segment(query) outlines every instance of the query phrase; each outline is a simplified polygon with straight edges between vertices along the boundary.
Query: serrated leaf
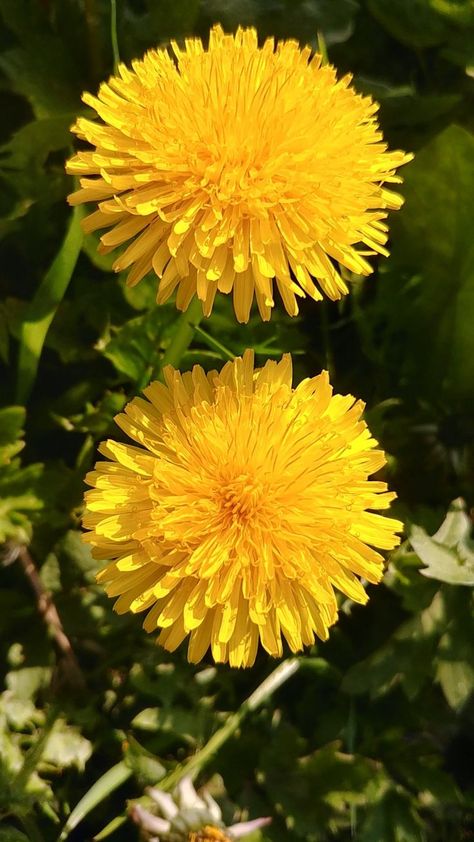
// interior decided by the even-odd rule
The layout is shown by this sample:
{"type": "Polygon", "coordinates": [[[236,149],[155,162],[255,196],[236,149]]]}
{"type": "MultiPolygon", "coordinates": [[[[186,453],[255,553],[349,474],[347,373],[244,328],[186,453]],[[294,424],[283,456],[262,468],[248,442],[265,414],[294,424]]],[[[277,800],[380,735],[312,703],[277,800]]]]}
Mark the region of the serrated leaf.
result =
{"type": "Polygon", "coordinates": [[[6,685],[13,697],[24,701],[28,701],[34,699],[39,690],[47,686],[51,677],[51,669],[48,667],[25,667],[20,669],[9,672],[6,677],[6,685]]]}
{"type": "Polygon", "coordinates": [[[368,816],[357,835],[358,842],[397,842],[424,842],[423,824],[413,805],[413,801],[407,795],[391,790],[369,811],[368,816]]]}
{"type": "Polygon", "coordinates": [[[22,170],[31,165],[36,166],[42,165],[50,152],[67,148],[70,143],[70,126],[75,116],[73,112],[57,116],[36,120],[26,124],[16,131],[7,143],[0,146],[0,169],[22,170]]]}
{"type": "Polygon", "coordinates": [[[112,362],[117,371],[138,384],[144,383],[151,378],[158,370],[160,358],[160,342],[163,331],[162,312],[159,307],[128,322],[116,332],[115,336],[109,341],[104,351],[104,355],[112,362]]]}
{"type": "Polygon", "coordinates": [[[367,658],[349,668],[342,682],[342,687],[346,692],[357,694],[369,692],[372,698],[378,698],[389,692],[396,683],[401,682],[406,695],[412,699],[418,696],[423,686],[431,676],[432,664],[438,646],[440,634],[445,627],[445,610],[443,600],[437,592],[430,605],[411,619],[401,624],[388,641],[367,658]]]}
{"type": "Polygon", "coordinates": [[[42,762],[51,763],[55,765],[60,769],[75,766],[79,771],[83,770],[87,761],[90,757],[92,753],[92,745],[90,741],[81,735],[78,729],[68,724],[63,719],[57,719],[51,733],[48,738],[42,756],[42,762]]]}
{"type": "Polygon", "coordinates": [[[21,440],[23,435],[23,427],[26,413],[24,407],[16,406],[12,406],[0,409],[0,467],[10,462],[12,457],[18,453],[24,446],[24,442],[21,440]]]}
{"type": "Polygon", "coordinates": [[[409,540],[413,548],[425,566],[420,571],[424,576],[455,585],[474,586],[474,542],[470,539],[471,527],[471,522],[466,513],[464,502],[459,499],[453,502],[443,523],[437,532],[433,536],[429,536],[423,528],[418,526],[413,526],[409,535],[409,540]]]}
{"type": "MultiPolygon", "coordinates": [[[[17,698],[7,691],[2,694],[0,704],[2,710],[5,714],[9,724],[14,730],[22,730],[33,723],[38,721],[38,711],[31,700],[17,698]]],[[[39,720],[42,718],[40,713],[39,720]]]]}
{"type": "Polygon", "coordinates": [[[370,793],[374,793],[378,789],[380,771],[376,763],[365,758],[342,752],[338,743],[331,743],[307,756],[298,757],[299,748],[297,735],[289,726],[282,726],[274,734],[270,743],[262,752],[259,764],[259,774],[262,784],[280,813],[284,814],[287,825],[297,837],[324,840],[328,831],[334,833],[340,828],[350,826],[350,804],[366,804],[370,793]]]}
{"type": "Polygon", "coordinates": [[[43,501],[34,493],[42,473],[42,465],[31,465],[25,468],[21,468],[19,460],[14,460],[9,464],[3,466],[0,470],[0,544],[10,540],[26,543],[31,535],[31,516],[43,507],[43,501]]]}

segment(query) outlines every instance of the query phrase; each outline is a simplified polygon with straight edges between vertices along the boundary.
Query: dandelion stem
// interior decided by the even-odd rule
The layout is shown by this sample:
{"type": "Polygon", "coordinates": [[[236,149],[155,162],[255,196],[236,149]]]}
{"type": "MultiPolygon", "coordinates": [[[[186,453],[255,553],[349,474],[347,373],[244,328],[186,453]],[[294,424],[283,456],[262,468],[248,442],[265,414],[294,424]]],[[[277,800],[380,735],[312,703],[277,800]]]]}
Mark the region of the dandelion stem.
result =
{"type": "Polygon", "coordinates": [[[116,75],[120,62],[120,57],[117,32],[117,13],[116,0],[110,0],[111,11],[110,20],[110,31],[114,65],[114,72],[116,75]]]}
{"type": "Polygon", "coordinates": [[[177,321],[177,327],[169,345],[164,354],[161,365],[161,369],[167,365],[178,367],[184,354],[187,350],[191,342],[195,332],[195,328],[202,318],[202,302],[195,296],[186,311],[181,315],[177,321]]]}
{"type": "Polygon", "coordinates": [[[102,71],[100,33],[100,23],[96,0],[84,0],[84,15],[87,28],[89,55],[91,70],[94,80],[100,78],[102,71]]]}
{"type": "Polygon", "coordinates": [[[236,355],[217,340],[206,331],[199,325],[195,324],[195,330],[204,340],[207,345],[213,350],[217,351],[226,359],[231,361],[235,359],[236,355]]]}
{"type": "Polygon", "coordinates": [[[321,56],[323,65],[327,65],[329,60],[328,59],[328,55],[326,41],[322,32],[318,30],[317,37],[318,51],[321,56]]]}
{"type": "Polygon", "coordinates": [[[324,366],[329,373],[331,380],[334,376],[334,362],[332,352],[330,336],[330,328],[328,307],[326,301],[321,301],[319,309],[321,320],[321,333],[324,361],[324,366]]]}
{"type": "Polygon", "coordinates": [[[246,716],[258,707],[265,701],[281,686],[298,671],[302,660],[298,658],[291,658],[282,662],[256,689],[241,705],[238,711],[230,716],[222,727],[214,733],[205,746],[186,762],[173,770],[160,784],[160,788],[168,791],[173,790],[184,776],[189,776],[194,780],[200,772],[229,738],[233,736],[246,716]]]}

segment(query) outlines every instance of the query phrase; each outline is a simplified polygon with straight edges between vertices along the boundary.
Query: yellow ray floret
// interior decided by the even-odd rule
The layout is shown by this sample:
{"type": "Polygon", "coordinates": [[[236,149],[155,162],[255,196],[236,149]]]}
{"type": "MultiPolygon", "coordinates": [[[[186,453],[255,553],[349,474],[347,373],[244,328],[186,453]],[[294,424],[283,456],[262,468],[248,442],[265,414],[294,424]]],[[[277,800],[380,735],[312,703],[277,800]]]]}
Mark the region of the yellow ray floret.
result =
{"type": "Polygon", "coordinates": [[[172,652],[189,635],[188,659],[197,663],[211,647],[213,659],[239,667],[253,665],[259,643],[274,657],[282,656],[282,638],[295,653],[318,638],[325,639],[338,614],[334,588],[361,604],[368,599],[358,576],[376,584],[383,574],[383,558],[375,548],[388,550],[397,545],[401,522],[372,512],[388,507],[395,495],[387,491],[386,483],[369,479],[386,461],[361,417],[363,404],[350,396],[333,395],[326,371],[291,388],[292,368],[290,355],[254,371],[253,351],[246,351],[244,356],[226,364],[220,372],[205,373],[199,365],[183,375],[169,366],[165,370],[165,384],[155,382],[145,389],[145,398],[134,398],[116,420],[135,445],[107,441],[100,448],[107,461],[98,462],[86,481],[94,488],[86,493],[85,536],[97,558],[110,560],[99,576],[119,613],[147,611],[144,627],[149,632],[161,630],[157,641],[172,652]]]}
{"type": "Polygon", "coordinates": [[[132,70],[121,64],[117,74],[101,85],[97,97],[85,93],[84,99],[101,121],[79,118],[72,130],[94,148],[79,152],[67,163],[68,172],[80,177],[81,189],[69,196],[71,203],[91,202],[99,206],[84,222],[85,231],[110,228],[101,238],[103,252],[122,247],[114,265],[116,271],[129,270],[128,283],[134,285],[152,270],[159,277],[158,302],[165,302],[177,288],[176,306],[185,310],[195,294],[201,300],[205,316],[211,312],[216,292],[232,293],[237,320],[247,322],[254,295],[262,318],[270,319],[275,284],[290,316],[298,314],[297,296],[338,299],[349,290],[336,265],[365,276],[372,270],[365,257],[371,253],[385,254],[387,210],[399,208],[403,199],[384,185],[401,181],[395,170],[412,157],[400,151],[388,152],[376,120],[377,103],[354,92],[348,76],[337,80],[335,69],[292,40],[276,43],[269,38],[260,49],[255,29],[239,29],[233,37],[216,25],[211,32],[207,51],[199,39],[187,39],[183,50],[173,43],[173,58],[166,49],[153,50],[132,63],[132,70]]]}

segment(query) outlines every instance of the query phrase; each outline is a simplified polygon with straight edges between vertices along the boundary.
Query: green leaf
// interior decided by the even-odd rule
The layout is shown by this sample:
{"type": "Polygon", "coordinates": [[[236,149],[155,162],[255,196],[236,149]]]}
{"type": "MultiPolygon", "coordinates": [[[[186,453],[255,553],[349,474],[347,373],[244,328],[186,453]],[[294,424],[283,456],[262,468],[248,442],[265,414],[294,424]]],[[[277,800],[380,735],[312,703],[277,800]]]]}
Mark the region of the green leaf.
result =
{"type": "Polygon", "coordinates": [[[0,67],[11,81],[14,89],[28,99],[37,117],[42,118],[62,113],[75,111],[79,101],[80,83],[70,49],[66,43],[50,28],[45,8],[32,0],[0,0],[0,13],[6,26],[15,34],[19,45],[4,52],[0,57],[0,67]]]}
{"type": "Polygon", "coordinates": [[[455,585],[474,586],[474,543],[470,537],[472,525],[470,519],[466,513],[464,501],[459,498],[452,503],[447,515],[440,528],[433,536],[429,536],[423,528],[418,526],[412,526],[409,536],[409,540],[413,548],[425,566],[420,571],[424,576],[455,585]]]}
{"type": "Polygon", "coordinates": [[[22,323],[18,373],[17,398],[20,402],[25,402],[29,396],[35,380],[41,353],[47,332],[56,312],[57,308],[65,293],[75,267],[81,248],[83,236],[80,223],[84,213],[82,207],[74,208],[64,241],[50,268],[29,305],[22,323]]]}
{"type": "Polygon", "coordinates": [[[473,44],[474,28],[474,9],[471,0],[369,0],[369,8],[374,16],[391,35],[402,43],[417,50],[443,44],[442,55],[449,60],[462,65],[471,64],[474,56],[473,44]]]}
{"type": "Polygon", "coordinates": [[[78,729],[68,724],[62,719],[57,719],[47,741],[41,758],[42,762],[51,763],[57,766],[61,769],[74,766],[80,771],[83,771],[87,760],[91,757],[92,751],[92,745],[90,741],[81,735],[78,729]]]}
{"type": "Polygon", "coordinates": [[[31,166],[41,166],[50,152],[64,149],[70,145],[71,137],[69,129],[75,115],[72,113],[36,120],[26,124],[13,134],[9,141],[0,147],[0,168],[20,171],[31,166]]]}
{"type": "Polygon", "coordinates": [[[135,383],[144,385],[150,379],[157,374],[160,360],[160,342],[163,331],[163,311],[156,306],[152,311],[129,321],[117,331],[115,335],[105,347],[104,354],[113,364],[117,371],[135,383]]]}
{"type": "Polygon", "coordinates": [[[436,653],[440,636],[446,624],[444,603],[440,594],[436,593],[430,605],[424,610],[399,626],[389,640],[366,659],[350,667],[343,680],[342,685],[343,690],[352,694],[360,694],[368,692],[372,698],[378,698],[388,693],[400,681],[408,698],[416,698],[431,675],[433,659],[436,653]]]}
{"type": "Polygon", "coordinates": [[[141,786],[155,785],[166,775],[166,769],[156,757],[148,751],[133,737],[129,736],[125,744],[124,755],[125,761],[130,768],[141,786]]]}
{"type": "Polygon", "coordinates": [[[41,721],[42,718],[32,701],[19,699],[5,692],[0,703],[9,725],[15,730],[22,730],[27,728],[36,722],[41,721]]]}
{"type": "Polygon", "coordinates": [[[412,799],[403,793],[391,790],[370,810],[366,820],[357,836],[358,842],[394,842],[424,842],[425,838],[422,823],[413,805],[412,799]]]}
{"type": "Polygon", "coordinates": [[[41,581],[46,590],[53,594],[59,592],[61,589],[61,572],[59,562],[56,553],[49,553],[45,561],[42,565],[39,573],[41,581]]]}
{"type": "Polygon", "coordinates": [[[13,460],[10,464],[3,466],[0,470],[0,544],[10,539],[22,543],[28,542],[31,535],[31,522],[33,513],[43,508],[43,503],[37,493],[39,480],[43,470],[42,465],[31,465],[26,468],[21,468],[19,460],[13,460]]]}
{"type": "Polygon", "coordinates": [[[384,126],[411,127],[417,127],[424,128],[431,123],[452,113],[455,108],[461,103],[462,97],[457,94],[426,95],[422,96],[404,92],[399,94],[390,94],[382,97],[381,108],[384,126]]]}
{"type": "Polygon", "coordinates": [[[15,406],[0,409],[0,466],[7,464],[11,461],[12,456],[16,455],[24,446],[24,442],[21,439],[23,435],[23,427],[26,413],[24,407],[15,406]]]}
{"type": "Polygon", "coordinates": [[[415,159],[404,170],[406,205],[392,222],[392,254],[385,267],[389,274],[379,285],[378,294],[384,305],[393,334],[401,336],[406,353],[401,365],[403,376],[418,392],[438,400],[440,393],[447,398],[474,401],[474,333],[472,326],[474,319],[474,241],[472,237],[472,219],[474,215],[474,137],[463,129],[454,125],[444,131],[416,155],[415,159]]]}
{"type": "Polygon", "coordinates": [[[0,842],[31,842],[25,834],[13,827],[9,826],[0,826],[0,842]]]}
{"type": "Polygon", "coordinates": [[[440,43],[445,36],[446,30],[445,22],[435,10],[429,0],[368,0],[368,5],[371,12],[393,37],[406,45],[416,48],[425,48],[434,46],[440,43]]]}
{"type": "Polygon", "coordinates": [[[83,412],[68,416],[65,416],[55,412],[50,414],[59,425],[69,431],[85,433],[92,433],[95,438],[101,438],[108,435],[113,424],[113,420],[116,415],[122,411],[127,400],[126,396],[122,393],[118,392],[110,392],[106,391],[96,405],[87,402],[83,412]]]}
{"type": "Polygon", "coordinates": [[[8,672],[6,679],[6,685],[12,696],[20,700],[26,701],[33,700],[41,688],[46,688],[51,678],[51,671],[49,667],[24,667],[24,668],[8,672]]]}
{"type": "Polygon", "coordinates": [[[420,793],[424,804],[436,804],[441,807],[444,803],[456,804],[461,802],[461,796],[454,781],[450,775],[437,766],[432,765],[436,762],[432,756],[424,757],[415,757],[408,744],[403,754],[399,752],[396,758],[391,758],[391,770],[398,780],[406,781],[408,790],[420,793]]]}
{"type": "Polygon", "coordinates": [[[101,563],[92,557],[90,545],[85,543],[82,539],[82,533],[76,530],[68,530],[64,536],[55,547],[55,552],[58,557],[61,569],[69,569],[73,568],[80,572],[85,581],[91,583],[95,581],[95,575],[101,563]]]}
{"type": "Polygon", "coordinates": [[[336,833],[339,828],[350,826],[351,816],[350,805],[362,805],[366,803],[370,793],[376,792],[380,782],[378,764],[365,758],[342,752],[338,743],[329,744],[307,756],[299,757],[298,735],[288,726],[281,726],[272,737],[270,744],[263,750],[259,765],[259,778],[279,812],[284,816],[287,825],[297,837],[324,840],[328,832],[336,833]]]}
{"type": "MultiPolygon", "coordinates": [[[[2,301],[0,303],[0,360],[7,365],[9,361],[10,343],[7,311],[2,301]]],[[[0,221],[0,237],[1,235],[2,221],[0,221]]]]}
{"type": "Polygon", "coordinates": [[[436,663],[436,679],[440,684],[448,704],[456,711],[462,708],[470,697],[474,689],[474,665],[472,655],[472,641],[474,637],[474,594],[471,590],[456,588],[445,588],[446,593],[447,615],[452,618],[446,631],[441,638],[438,649],[436,663]]]}
{"type": "Polygon", "coordinates": [[[184,742],[194,745],[202,738],[209,725],[209,712],[202,708],[189,711],[174,705],[171,709],[155,708],[146,708],[136,715],[132,721],[132,726],[143,731],[168,733],[174,735],[184,742]]]}
{"type": "Polygon", "coordinates": [[[436,673],[436,676],[442,688],[447,701],[452,708],[456,710],[462,708],[473,692],[474,686],[474,667],[472,662],[456,660],[450,661],[444,660],[439,663],[436,673]]]}

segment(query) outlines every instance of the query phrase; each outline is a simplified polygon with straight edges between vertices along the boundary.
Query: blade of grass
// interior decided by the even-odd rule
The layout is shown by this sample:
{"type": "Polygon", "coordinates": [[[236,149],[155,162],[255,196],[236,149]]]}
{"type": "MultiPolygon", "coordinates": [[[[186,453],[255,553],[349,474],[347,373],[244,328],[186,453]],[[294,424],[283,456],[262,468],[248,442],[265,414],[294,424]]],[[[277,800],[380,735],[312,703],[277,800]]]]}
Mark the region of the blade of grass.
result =
{"type": "Polygon", "coordinates": [[[111,768],[98,779],[76,805],[69,816],[59,837],[58,842],[63,842],[85,817],[89,813],[127,780],[132,775],[132,771],[123,760],[111,768]]]}
{"type": "Polygon", "coordinates": [[[34,384],[45,339],[49,328],[71,279],[82,245],[83,235],[80,223],[84,213],[83,207],[76,207],[73,212],[67,231],[61,247],[29,305],[21,327],[16,400],[20,403],[26,403],[34,384]]]}

